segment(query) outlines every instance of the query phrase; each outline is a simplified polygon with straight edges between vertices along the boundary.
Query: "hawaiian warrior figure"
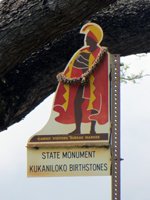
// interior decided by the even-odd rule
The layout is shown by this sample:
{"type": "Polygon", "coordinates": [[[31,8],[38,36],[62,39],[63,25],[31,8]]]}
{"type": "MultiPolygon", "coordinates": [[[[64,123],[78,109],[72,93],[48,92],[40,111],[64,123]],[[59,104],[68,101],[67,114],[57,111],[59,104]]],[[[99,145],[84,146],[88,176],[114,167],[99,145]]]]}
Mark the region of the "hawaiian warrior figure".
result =
{"type": "MultiPolygon", "coordinates": [[[[81,123],[91,123],[90,134],[96,134],[95,125],[97,124],[95,123],[104,124],[108,122],[108,61],[108,54],[106,53],[104,57],[100,62],[94,71],[89,77],[88,83],[84,85],[80,83],[73,84],[71,85],[60,82],[58,86],[54,103],[54,109],[59,115],[54,119],[58,122],[64,124],[75,124],[76,128],[73,132],[69,133],[71,135],[76,135],[81,134],[81,123]]],[[[84,46],[77,51],[73,56],[69,62],[63,74],[67,79],[82,77],[82,75],[90,70],[95,62],[98,58],[103,50],[100,44],[103,38],[103,32],[100,26],[94,23],[86,23],[82,28],[80,32],[81,33],[85,34],[84,46]]]]}

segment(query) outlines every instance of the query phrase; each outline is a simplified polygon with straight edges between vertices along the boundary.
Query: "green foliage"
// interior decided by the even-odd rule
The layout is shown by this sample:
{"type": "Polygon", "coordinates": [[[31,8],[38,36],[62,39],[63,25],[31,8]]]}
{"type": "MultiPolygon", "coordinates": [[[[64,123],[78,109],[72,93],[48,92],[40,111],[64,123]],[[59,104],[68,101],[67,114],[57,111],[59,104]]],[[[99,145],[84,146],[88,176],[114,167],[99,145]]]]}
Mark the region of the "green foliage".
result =
{"type": "Polygon", "coordinates": [[[121,63],[120,66],[120,77],[121,83],[129,83],[127,82],[137,83],[137,81],[147,76],[150,76],[150,74],[144,74],[143,70],[142,72],[141,70],[138,74],[134,74],[129,72],[130,66],[126,65],[125,63],[121,63]]]}

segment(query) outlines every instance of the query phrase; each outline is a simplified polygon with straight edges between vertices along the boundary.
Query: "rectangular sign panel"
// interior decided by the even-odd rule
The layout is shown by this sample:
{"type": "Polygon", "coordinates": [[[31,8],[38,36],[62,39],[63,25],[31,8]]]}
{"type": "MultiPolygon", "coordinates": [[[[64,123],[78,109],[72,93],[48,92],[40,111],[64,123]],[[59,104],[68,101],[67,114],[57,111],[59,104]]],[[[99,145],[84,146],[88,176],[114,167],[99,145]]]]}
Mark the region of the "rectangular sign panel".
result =
{"type": "Polygon", "coordinates": [[[57,176],[110,176],[111,160],[110,149],[106,148],[92,147],[79,147],[65,148],[67,147],[59,148],[49,148],[51,147],[43,148],[29,148],[28,146],[27,151],[27,176],[30,177],[36,177],[57,176]]]}

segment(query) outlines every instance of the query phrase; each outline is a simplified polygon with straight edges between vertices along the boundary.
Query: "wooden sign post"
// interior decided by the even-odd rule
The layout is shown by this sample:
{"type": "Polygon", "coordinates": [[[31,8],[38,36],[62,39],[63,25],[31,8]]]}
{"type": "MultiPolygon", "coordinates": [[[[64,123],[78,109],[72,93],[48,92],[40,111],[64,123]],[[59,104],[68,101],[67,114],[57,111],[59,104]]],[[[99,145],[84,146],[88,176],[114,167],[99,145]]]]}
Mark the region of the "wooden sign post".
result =
{"type": "Polygon", "coordinates": [[[110,54],[105,47],[99,46],[103,38],[103,32],[100,26],[94,23],[87,23],[82,28],[80,33],[85,35],[83,45],[72,57],[65,68],[64,72],[58,74],[57,78],[59,82],[56,93],[50,117],[44,128],[30,138],[27,145],[27,175],[32,177],[39,176],[112,176],[112,200],[120,200],[120,140],[119,105],[120,101],[119,94],[119,56],[110,54]]]}

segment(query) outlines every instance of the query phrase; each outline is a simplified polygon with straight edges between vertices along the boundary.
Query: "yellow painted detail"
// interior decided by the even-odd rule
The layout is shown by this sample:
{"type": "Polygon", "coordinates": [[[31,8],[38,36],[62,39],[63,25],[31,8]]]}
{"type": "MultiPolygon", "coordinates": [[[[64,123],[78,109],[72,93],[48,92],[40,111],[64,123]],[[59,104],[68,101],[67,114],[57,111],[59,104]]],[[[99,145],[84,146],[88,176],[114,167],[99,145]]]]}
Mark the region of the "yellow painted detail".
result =
{"type": "MultiPolygon", "coordinates": [[[[91,75],[90,78],[90,97],[89,101],[88,110],[94,109],[93,108],[93,102],[94,102],[96,98],[94,94],[95,89],[94,82],[95,79],[93,75],[91,75]]],[[[93,63],[95,59],[93,55],[91,53],[89,61],[89,68],[91,68],[93,63]]]]}
{"type": "Polygon", "coordinates": [[[66,91],[65,92],[63,96],[65,100],[65,103],[63,105],[64,110],[66,111],[68,107],[68,105],[69,101],[68,103],[69,97],[69,85],[66,85],[65,83],[64,87],[66,91]]]}
{"type": "MultiPolygon", "coordinates": [[[[69,92],[70,88],[68,84],[64,84],[64,89],[66,90],[63,96],[65,100],[64,104],[62,105],[65,111],[67,110],[69,102],[69,92]]],[[[78,55],[78,53],[74,54],[74,55],[68,64],[66,68],[66,69],[69,68],[68,73],[65,74],[67,78],[70,78],[71,76],[73,65],[73,64],[75,60],[78,55]]]]}
{"type": "Polygon", "coordinates": [[[89,101],[88,110],[94,109],[93,108],[93,102],[94,102],[96,98],[94,94],[95,89],[96,89],[94,85],[94,81],[95,79],[93,75],[91,75],[90,80],[90,97],[89,101]]]}
{"type": "Polygon", "coordinates": [[[93,55],[91,54],[90,53],[89,64],[89,70],[91,68],[95,59],[93,55]]]}
{"type": "Polygon", "coordinates": [[[88,35],[89,32],[92,32],[96,38],[97,39],[97,43],[101,43],[101,42],[103,38],[103,32],[102,28],[98,25],[94,23],[88,23],[84,25],[80,31],[80,33],[82,33],[88,35]]]}

